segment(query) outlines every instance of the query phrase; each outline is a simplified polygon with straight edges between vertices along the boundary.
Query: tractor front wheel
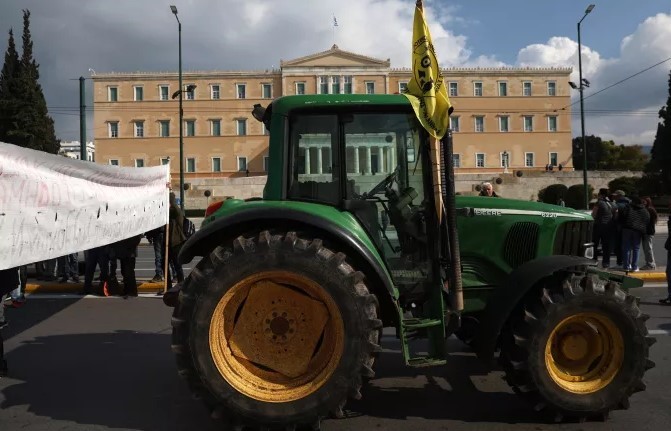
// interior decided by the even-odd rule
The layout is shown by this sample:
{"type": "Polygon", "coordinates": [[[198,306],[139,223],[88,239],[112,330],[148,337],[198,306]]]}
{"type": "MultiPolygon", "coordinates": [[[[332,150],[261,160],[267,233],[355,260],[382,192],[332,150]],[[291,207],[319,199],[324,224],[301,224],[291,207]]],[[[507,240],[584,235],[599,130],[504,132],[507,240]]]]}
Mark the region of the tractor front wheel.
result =
{"type": "Polygon", "coordinates": [[[621,290],[617,283],[604,281],[595,275],[578,274],[563,278],[551,277],[537,290],[532,292],[511,318],[502,336],[500,358],[508,382],[515,392],[529,400],[536,410],[549,413],[555,421],[564,420],[604,419],[612,409],[628,408],[630,395],[646,388],[642,378],[646,370],[655,365],[648,359],[649,349],[656,339],[649,336],[645,323],[647,316],[641,313],[635,298],[621,290]]]}
{"type": "Polygon", "coordinates": [[[334,252],[323,245],[322,240],[300,238],[293,232],[279,235],[264,231],[253,237],[238,237],[232,244],[219,247],[193,270],[182,291],[173,318],[173,345],[180,373],[186,377],[191,389],[205,401],[215,415],[225,419],[234,426],[275,427],[315,426],[326,415],[342,416],[346,397],[359,398],[363,375],[369,375],[372,355],[379,347],[374,341],[382,325],[377,316],[377,302],[364,283],[362,273],[354,270],[343,253],[334,252]]]}

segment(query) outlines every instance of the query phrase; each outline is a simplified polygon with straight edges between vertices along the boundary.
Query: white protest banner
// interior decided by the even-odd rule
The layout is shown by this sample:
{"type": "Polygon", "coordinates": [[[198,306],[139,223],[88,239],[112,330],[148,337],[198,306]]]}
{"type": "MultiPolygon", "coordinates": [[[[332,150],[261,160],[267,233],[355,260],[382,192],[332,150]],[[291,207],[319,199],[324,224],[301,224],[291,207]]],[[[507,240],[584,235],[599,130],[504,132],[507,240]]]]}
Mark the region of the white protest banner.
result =
{"type": "Polygon", "coordinates": [[[102,165],[24,148],[0,142],[0,270],[58,257],[112,243],[168,224],[168,195],[169,169],[167,165],[143,168],[130,168],[102,165]]]}

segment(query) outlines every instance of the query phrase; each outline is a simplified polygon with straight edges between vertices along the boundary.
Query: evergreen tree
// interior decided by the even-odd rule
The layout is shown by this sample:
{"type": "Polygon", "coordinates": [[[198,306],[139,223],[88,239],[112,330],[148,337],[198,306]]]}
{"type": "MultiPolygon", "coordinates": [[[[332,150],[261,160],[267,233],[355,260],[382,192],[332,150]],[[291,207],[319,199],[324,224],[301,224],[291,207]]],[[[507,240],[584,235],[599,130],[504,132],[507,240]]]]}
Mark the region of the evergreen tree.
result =
{"type": "Polygon", "coordinates": [[[667,193],[671,192],[671,72],[670,70],[668,85],[669,96],[666,105],[660,109],[659,113],[660,123],[659,121],[656,135],[651,153],[651,159],[647,167],[646,171],[653,176],[657,177],[663,188],[663,192],[667,193]]]}
{"type": "Polygon", "coordinates": [[[7,49],[2,70],[0,73],[0,142],[8,142],[7,137],[7,131],[11,128],[15,120],[17,111],[17,82],[20,64],[12,29],[10,29],[7,49]]]}
{"type": "Polygon", "coordinates": [[[30,31],[30,14],[29,10],[23,10],[23,33],[22,37],[23,47],[22,55],[19,62],[14,97],[11,104],[7,105],[12,111],[9,116],[11,120],[5,132],[5,141],[21,146],[56,154],[59,148],[59,142],[55,136],[53,119],[49,116],[45,99],[39,81],[39,66],[33,57],[33,44],[30,31]]]}

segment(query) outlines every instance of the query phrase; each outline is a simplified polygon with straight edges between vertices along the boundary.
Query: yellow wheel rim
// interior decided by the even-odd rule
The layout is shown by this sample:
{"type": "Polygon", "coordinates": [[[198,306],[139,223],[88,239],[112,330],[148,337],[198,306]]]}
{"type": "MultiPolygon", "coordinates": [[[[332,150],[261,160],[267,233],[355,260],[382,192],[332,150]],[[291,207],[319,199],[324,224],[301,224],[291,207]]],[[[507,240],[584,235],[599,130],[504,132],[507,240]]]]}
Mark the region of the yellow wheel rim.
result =
{"type": "Polygon", "coordinates": [[[563,320],[554,328],[547,341],[545,349],[545,361],[547,369],[554,382],[564,389],[577,394],[586,394],[593,393],[602,389],[608,385],[618,373],[622,365],[624,357],[624,344],[622,335],[620,331],[610,318],[600,314],[590,312],[577,314],[563,320]]]}
{"type": "Polygon", "coordinates": [[[243,279],[226,292],[217,305],[212,316],[209,334],[209,344],[213,360],[223,378],[240,393],[259,401],[281,403],[301,399],[315,392],[327,382],[340,362],[344,345],[344,324],[338,308],[331,296],[317,283],[302,275],[285,271],[267,271],[243,279]]]}

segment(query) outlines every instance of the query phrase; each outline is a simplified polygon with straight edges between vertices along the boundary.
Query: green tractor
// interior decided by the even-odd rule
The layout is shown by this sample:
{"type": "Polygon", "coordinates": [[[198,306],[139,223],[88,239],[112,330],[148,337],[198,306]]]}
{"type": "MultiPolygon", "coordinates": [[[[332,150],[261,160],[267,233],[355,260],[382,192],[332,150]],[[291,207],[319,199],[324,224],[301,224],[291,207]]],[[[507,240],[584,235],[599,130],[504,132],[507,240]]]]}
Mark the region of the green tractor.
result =
{"type": "Polygon", "coordinates": [[[406,365],[414,367],[441,365],[449,362],[445,339],[454,333],[489,364],[497,357],[513,390],[555,420],[605,418],[610,410],[628,408],[630,395],[645,388],[642,377],[654,364],[647,357],[654,340],[648,333],[636,298],[627,291],[642,284],[639,280],[598,270],[592,257],[591,217],[568,208],[499,198],[455,196],[451,136],[440,141],[440,178],[435,173],[436,148],[403,95],[347,95],[286,96],[276,99],[266,108],[256,105],[252,114],[270,130],[268,179],[262,198],[226,201],[209,206],[200,230],[187,241],[180,253],[182,263],[203,257],[183,284],[167,292],[163,300],[174,307],[172,344],[179,372],[216,417],[226,418],[233,427],[275,428],[318,427],[322,418],[342,416],[347,399],[360,399],[363,384],[373,376],[383,328],[394,327],[400,340],[406,365]],[[443,185],[437,194],[437,177],[443,185]]]}

